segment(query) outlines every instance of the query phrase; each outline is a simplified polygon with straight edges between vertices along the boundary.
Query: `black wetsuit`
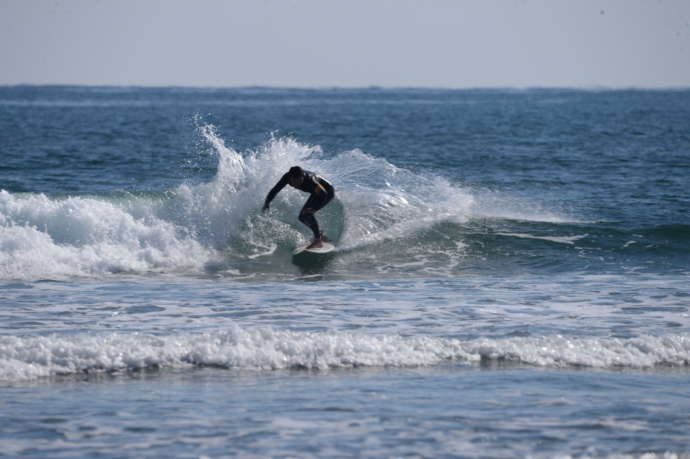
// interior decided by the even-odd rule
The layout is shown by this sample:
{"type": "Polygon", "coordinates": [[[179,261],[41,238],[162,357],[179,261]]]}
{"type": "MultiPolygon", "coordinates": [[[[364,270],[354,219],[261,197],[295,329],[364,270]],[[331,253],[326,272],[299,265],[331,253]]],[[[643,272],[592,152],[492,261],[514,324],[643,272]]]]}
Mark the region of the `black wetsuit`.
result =
{"type": "Polygon", "coordinates": [[[324,207],[334,196],[334,189],[329,182],[312,172],[304,170],[302,183],[297,186],[290,184],[290,180],[289,172],[283,175],[279,181],[269,192],[265,201],[264,207],[267,207],[277,194],[288,184],[304,192],[310,193],[310,196],[304,205],[299,215],[299,220],[306,225],[312,230],[315,239],[319,239],[321,235],[318,223],[314,217],[314,213],[324,207]]]}

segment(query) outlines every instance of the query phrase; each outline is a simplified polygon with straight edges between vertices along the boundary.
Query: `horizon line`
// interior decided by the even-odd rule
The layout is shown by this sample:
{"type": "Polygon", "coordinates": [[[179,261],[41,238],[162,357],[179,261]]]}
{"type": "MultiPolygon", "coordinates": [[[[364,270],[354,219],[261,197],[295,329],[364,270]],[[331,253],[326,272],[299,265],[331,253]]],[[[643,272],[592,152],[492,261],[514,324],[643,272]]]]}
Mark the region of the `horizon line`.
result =
{"type": "Polygon", "coordinates": [[[0,88],[25,87],[44,87],[67,88],[71,87],[137,89],[191,89],[214,90],[236,90],[240,89],[267,90],[311,90],[315,91],[332,90],[436,90],[440,91],[485,90],[513,90],[517,91],[544,90],[605,91],[663,90],[690,90],[690,85],[623,85],[619,86],[613,85],[585,85],[579,86],[557,85],[519,85],[513,86],[495,85],[480,86],[408,85],[381,85],[377,84],[365,85],[315,85],[311,86],[305,85],[250,85],[209,85],[125,84],[119,84],[107,83],[103,84],[89,83],[0,83],[0,88]]]}

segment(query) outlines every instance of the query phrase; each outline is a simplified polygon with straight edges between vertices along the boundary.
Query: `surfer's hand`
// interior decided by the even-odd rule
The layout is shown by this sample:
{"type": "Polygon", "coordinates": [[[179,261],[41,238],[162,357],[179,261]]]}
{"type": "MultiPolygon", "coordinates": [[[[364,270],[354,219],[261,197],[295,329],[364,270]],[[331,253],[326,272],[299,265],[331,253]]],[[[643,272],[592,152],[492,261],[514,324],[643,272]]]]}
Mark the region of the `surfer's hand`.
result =
{"type": "Polygon", "coordinates": [[[268,204],[264,204],[264,206],[262,208],[262,213],[267,213],[265,212],[269,211],[269,206],[268,204]]]}

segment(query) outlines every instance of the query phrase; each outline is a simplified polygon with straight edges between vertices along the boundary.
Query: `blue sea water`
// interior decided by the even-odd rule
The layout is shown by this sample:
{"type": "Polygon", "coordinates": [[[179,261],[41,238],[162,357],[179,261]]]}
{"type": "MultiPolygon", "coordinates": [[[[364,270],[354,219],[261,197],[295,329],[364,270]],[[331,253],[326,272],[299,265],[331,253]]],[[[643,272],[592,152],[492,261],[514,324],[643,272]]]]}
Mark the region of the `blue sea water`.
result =
{"type": "Polygon", "coordinates": [[[0,90],[0,455],[37,457],[400,456],[429,457],[684,457],[690,452],[690,90],[568,90],[290,89],[256,88],[227,89],[13,86],[0,90]],[[336,200],[316,215],[338,251],[317,261],[292,258],[292,250],[308,241],[308,231],[296,218],[307,196],[291,188],[281,191],[268,214],[259,212],[267,191],[295,163],[320,174],[336,186],[336,200]]]}

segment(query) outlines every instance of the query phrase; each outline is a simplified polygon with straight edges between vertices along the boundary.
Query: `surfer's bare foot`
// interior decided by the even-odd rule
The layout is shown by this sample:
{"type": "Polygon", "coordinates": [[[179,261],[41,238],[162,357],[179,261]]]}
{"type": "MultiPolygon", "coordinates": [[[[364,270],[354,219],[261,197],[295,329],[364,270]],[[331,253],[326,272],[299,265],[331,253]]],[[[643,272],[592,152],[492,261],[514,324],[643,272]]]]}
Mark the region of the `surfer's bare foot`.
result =
{"type": "Polygon", "coordinates": [[[306,248],[309,249],[319,248],[323,247],[323,241],[320,239],[316,239],[306,248]]]}

